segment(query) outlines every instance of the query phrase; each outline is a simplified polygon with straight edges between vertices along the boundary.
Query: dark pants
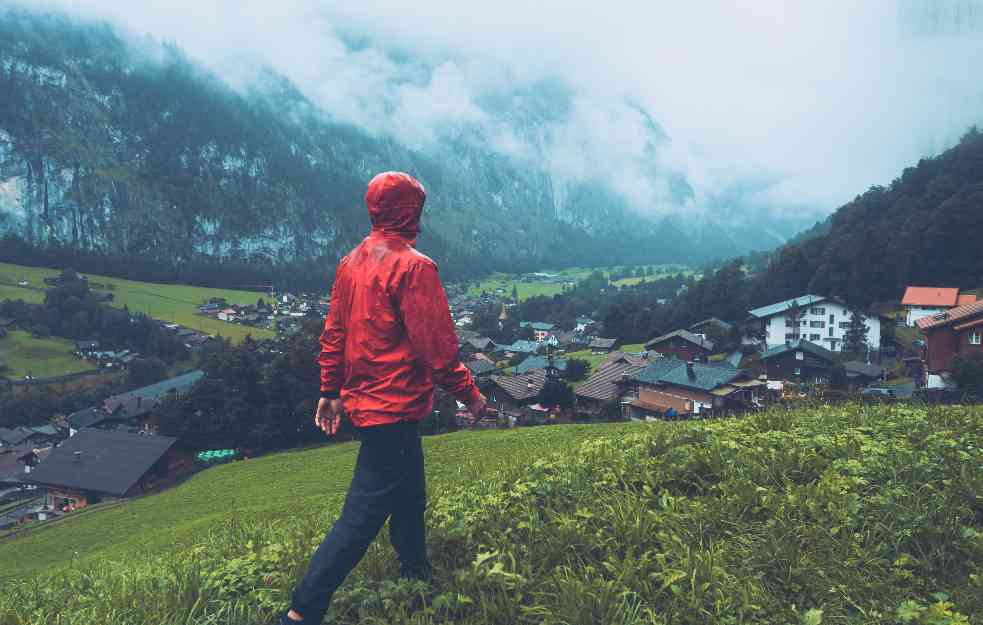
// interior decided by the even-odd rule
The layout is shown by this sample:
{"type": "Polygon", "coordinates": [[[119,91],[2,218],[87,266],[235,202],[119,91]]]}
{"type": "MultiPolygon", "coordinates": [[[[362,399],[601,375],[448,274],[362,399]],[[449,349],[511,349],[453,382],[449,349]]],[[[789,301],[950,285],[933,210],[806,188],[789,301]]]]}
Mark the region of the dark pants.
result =
{"type": "Polygon", "coordinates": [[[406,577],[427,578],[431,568],[426,554],[424,516],[426,497],[423,451],[416,423],[400,423],[356,429],[361,442],[353,478],[341,515],[313,556],[306,575],[294,591],[291,608],[303,616],[306,624],[320,624],[335,591],[364,555],[386,520],[390,518],[390,538],[400,562],[402,575],[406,577]]]}

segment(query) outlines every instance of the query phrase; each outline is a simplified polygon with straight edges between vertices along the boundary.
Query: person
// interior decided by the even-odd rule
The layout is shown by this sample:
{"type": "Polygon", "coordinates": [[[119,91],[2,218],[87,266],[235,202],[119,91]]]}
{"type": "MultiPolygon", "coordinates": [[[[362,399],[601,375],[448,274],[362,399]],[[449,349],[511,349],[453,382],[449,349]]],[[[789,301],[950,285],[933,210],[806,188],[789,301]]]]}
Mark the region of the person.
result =
{"type": "Polygon", "coordinates": [[[423,453],[417,424],[432,411],[435,383],[467,406],[475,423],[485,411],[487,402],[458,356],[458,340],[435,262],[415,249],[426,192],[421,184],[407,173],[385,172],[370,180],[365,198],[372,227],[369,235],[339,263],[332,290],[330,308],[320,340],[321,395],[314,417],[316,425],[329,435],[336,433],[344,413],[348,416],[361,442],[350,487],[341,514],[311,559],[306,575],[293,592],[290,609],[282,615],[281,624],[321,623],[336,589],[359,562],[387,519],[391,541],[400,563],[400,576],[427,580],[432,572],[426,550],[424,516],[426,497],[423,453]]]}

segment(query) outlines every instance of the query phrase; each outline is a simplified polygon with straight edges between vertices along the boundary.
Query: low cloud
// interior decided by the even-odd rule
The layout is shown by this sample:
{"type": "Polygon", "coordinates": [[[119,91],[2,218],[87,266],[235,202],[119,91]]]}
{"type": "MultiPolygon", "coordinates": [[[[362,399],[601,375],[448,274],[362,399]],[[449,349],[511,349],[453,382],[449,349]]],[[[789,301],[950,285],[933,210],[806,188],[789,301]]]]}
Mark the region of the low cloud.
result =
{"type": "Polygon", "coordinates": [[[507,0],[481,7],[445,0],[412,3],[225,0],[145,0],[138,5],[110,0],[46,0],[49,6],[84,17],[108,20],[134,33],[174,42],[237,88],[248,87],[264,66],[288,77],[331,117],[426,151],[448,137],[476,137],[511,157],[544,160],[559,180],[600,179],[640,210],[654,214],[707,212],[726,217],[727,210],[755,208],[779,216],[820,217],[871,185],[887,183],[904,168],[953,144],[968,126],[983,120],[983,3],[979,0],[888,0],[805,2],[746,0],[688,3],[553,1],[541,3],[507,0]],[[551,94],[549,85],[560,85],[553,95],[538,101],[529,93],[551,94]],[[676,181],[687,181],[690,192],[680,193],[676,181]]]}

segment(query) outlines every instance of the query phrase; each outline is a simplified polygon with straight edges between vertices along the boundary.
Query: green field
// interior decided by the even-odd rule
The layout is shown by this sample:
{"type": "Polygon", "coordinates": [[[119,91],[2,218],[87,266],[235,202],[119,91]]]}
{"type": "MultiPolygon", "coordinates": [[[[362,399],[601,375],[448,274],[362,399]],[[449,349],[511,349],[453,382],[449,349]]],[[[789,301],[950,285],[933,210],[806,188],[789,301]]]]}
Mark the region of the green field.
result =
{"type": "MultiPolygon", "coordinates": [[[[590,349],[567,353],[563,355],[563,359],[578,359],[588,361],[592,372],[609,357],[609,354],[593,354],[590,349]]],[[[637,353],[644,350],[644,344],[631,344],[618,347],[618,351],[629,353],[637,353]]]]}
{"type": "MultiPolygon", "coordinates": [[[[420,582],[395,581],[395,562],[384,531],[336,595],[331,623],[503,625],[544,624],[881,625],[978,625],[983,623],[983,472],[983,407],[818,405],[791,410],[782,407],[741,418],[672,423],[545,427],[447,435],[426,440],[430,497],[428,543],[436,574],[434,588],[420,582]]],[[[254,625],[271,623],[336,513],[350,476],[355,446],[345,444],[251,460],[212,469],[168,492],[101,511],[81,513],[60,524],[0,544],[0,571],[8,575],[41,574],[38,580],[7,579],[0,594],[0,624],[254,625]]]]}
{"type": "Polygon", "coordinates": [[[26,331],[14,330],[5,338],[0,338],[0,362],[9,368],[3,375],[12,379],[19,379],[29,374],[39,378],[49,377],[84,371],[93,370],[93,365],[78,358],[74,355],[75,346],[73,341],[56,338],[34,338],[26,331]]]}
{"type": "MultiPolygon", "coordinates": [[[[223,297],[231,304],[253,304],[261,297],[268,297],[256,292],[133,281],[84,273],[88,278],[93,289],[111,291],[115,297],[112,305],[118,307],[126,306],[132,311],[145,313],[154,318],[180,324],[207,334],[226,337],[239,342],[249,333],[255,338],[272,338],[276,334],[270,330],[231,324],[197,314],[196,307],[213,297],[223,297]]],[[[28,302],[39,303],[44,301],[44,278],[58,276],[60,270],[0,263],[0,299],[22,299],[28,302]],[[16,286],[23,279],[31,284],[27,287],[16,286]]]]}
{"type": "MultiPolygon", "coordinates": [[[[537,296],[551,296],[561,293],[563,289],[563,284],[555,282],[525,282],[517,281],[518,276],[510,274],[496,273],[469,288],[468,293],[473,296],[479,295],[483,292],[494,294],[497,289],[503,289],[504,293],[498,295],[505,298],[511,298],[513,285],[517,287],[520,301],[537,296]]],[[[608,276],[613,269],[621,269],[622,266],[602,268],[570,268],[559,270],[551,270],[547,272],[559,276],[574,283],[587,277],[595,271],[602,271],[608,276]]],[[[692,270],[682,265],[650,265],[655,274],[643,279],[648,280],[654,280],[679,273],[685,276],[696,275],[692,270]]],[[[641,282],[643,278],[625,278],[614,282],[618,286],[632,285],[641,282]]]]}

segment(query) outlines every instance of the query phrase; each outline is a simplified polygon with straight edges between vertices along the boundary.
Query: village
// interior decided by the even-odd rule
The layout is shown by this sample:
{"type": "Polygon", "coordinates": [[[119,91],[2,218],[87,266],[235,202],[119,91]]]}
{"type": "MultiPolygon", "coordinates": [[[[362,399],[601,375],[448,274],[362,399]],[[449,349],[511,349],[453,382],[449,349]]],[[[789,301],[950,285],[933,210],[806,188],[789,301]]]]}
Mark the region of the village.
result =
{"type": "MultiPolygon", "coordinates": [[[[837,298],[809,294],[749,310],[742,319],[723,320],[714,317],[651,338],[641,345],[624,345],[606,335],[603,323],[582,315],[569,328],[542,321],[512,319],[518,308],[505,293],[468,294],[465,288],[448,287],[450,307],[459,338],[460,356],[493,408],[475,427],[503,428],[590,421],[654,421],[736,416],[780,402],[864,400],[869,401],[964,401],[951,375],[954,358],[983,352],[983,302],[974,295],[943,287],[908,287],[895,309],[859,313],[837,298]],[[472,329],[478,309],[489,307],[499,310],[498,327],[514,326],[523,337],[502,345],[472,329]],[[914,340],[885,342],[889,329],[914,340]]],[[[194,449],[178,439],[158,434],[157,409],[167,400],[185,394],[205,376],[199,369],[107,398],[102,403],[67,415],[56,415],[44,426],[0,429],[0,532],[48,521],[98,503],[108,503],[160,490],[209,465],[242,458],[242,450],[194,449]]],[[[303,318],[324,319],[330,302],[320,295],[275,294],[253,306],[231,306],[220,300],[201,303],[197,312],[231,323],[274,326],[282,336],[296,333],[303,318]]],[[[97,341],[78,341],[78,355],[104,366],[125,367],[137,354],[101,352],[97,341]]],[[[215,338],[172,323],[158,323],[196,350],[215,338]]],[[[460,403],[454,416],[458,427],[473,426],[460,403]]],[[[271,355],[276,353],[276,339],[259,343],[271,355]]]]}

